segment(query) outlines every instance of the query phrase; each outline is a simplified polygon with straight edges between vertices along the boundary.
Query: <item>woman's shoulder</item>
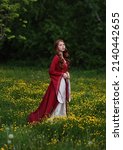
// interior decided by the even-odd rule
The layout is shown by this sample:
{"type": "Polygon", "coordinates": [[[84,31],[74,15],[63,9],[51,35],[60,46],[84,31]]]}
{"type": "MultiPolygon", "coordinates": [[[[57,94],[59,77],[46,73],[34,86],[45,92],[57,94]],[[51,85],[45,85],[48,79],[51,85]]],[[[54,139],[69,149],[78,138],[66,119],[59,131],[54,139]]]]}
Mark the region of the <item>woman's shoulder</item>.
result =
{"type": "Polygon", "coordinates": [[[59,60],[59,56],[56,54],[53,58],[53,60],[59,60]]]}

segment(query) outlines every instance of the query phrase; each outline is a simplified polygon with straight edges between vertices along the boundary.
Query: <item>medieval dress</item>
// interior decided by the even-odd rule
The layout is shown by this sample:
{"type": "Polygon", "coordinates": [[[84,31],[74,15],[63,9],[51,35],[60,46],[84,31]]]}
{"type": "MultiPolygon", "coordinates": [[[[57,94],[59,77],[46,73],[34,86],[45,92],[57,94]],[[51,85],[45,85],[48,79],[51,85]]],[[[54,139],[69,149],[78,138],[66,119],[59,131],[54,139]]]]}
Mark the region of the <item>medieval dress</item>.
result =
{"type": "Polygon", "coordinates": [[[28,121],[29,123],[41,121],[46,118],[58,116],[66,116],[67,114],[67,102],[71,101],[70,100],[70,81],[69,79],[65,79],[63,78],[63,74],[68,71],[68,66],[67,62],[64,61],[63,63],[63,67],[61,68],[59,65],[59,56],[57,55],[55,55],[50,66],[49,70],[50,80],[51,78],[50,83],[44,96],[43,97],[42,101],[40,102],[39,106],[34,112],[30,113],[28,117],[28,121]]]}

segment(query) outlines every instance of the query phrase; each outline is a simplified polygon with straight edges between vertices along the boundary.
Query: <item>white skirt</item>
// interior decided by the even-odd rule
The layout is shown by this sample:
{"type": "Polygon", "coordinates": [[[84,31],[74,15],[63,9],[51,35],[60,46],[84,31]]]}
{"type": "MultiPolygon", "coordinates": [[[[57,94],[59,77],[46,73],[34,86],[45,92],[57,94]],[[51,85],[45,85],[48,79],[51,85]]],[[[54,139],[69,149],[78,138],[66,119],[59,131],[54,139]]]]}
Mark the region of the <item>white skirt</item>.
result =
{"type": "MultiPolygon", "coordinates": [[[[65,80],[62,76],[60,83],[59,90],[58,91],[57,98],[58,102],[59,102],[57,106],[53,112],[51,116],[51,117],[60,116],[66,116],[67,115],[66,112],[66,85],[65,80]]],[[[67,101],[70,101],[71,100],[70,95],[71,89],[70,85],[70,81],[68,78],[68,86],[69,100],[67,101]]]]}

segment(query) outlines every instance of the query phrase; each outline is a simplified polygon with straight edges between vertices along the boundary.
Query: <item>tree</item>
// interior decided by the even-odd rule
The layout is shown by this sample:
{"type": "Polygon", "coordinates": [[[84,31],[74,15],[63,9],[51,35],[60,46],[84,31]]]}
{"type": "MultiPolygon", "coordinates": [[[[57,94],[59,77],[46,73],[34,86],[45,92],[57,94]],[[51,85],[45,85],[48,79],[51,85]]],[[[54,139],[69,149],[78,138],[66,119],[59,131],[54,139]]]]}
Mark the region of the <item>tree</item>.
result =
{"type": "Polygon", "coordinates": [[[76,0],[78,1],[70,0],[59,0],[61,1],[53,0],[18,0],[18,3],[14,0],[2,0],[2,5],[0,6],[2,11],[1,16],[1,22],[0,20],[1,25],[4,30],[1,35],[4,35],[5,38],[3,38],[1,43],[0,53],[6,57],[6,53],[11,58],[15,58],[19,59],[26,58],[34,59],[34,58],[38,59],[46,57],[52,57],[53,53],[53,43],[56,39],[60,38],[64,39],[67,44],[68,49],[70,50],[72,64],[76,66],[81,66],[84,68],[90,68],[105,67],[105,14],[106,16],[105,9],[105,1],[101,0],[76,0]]]}

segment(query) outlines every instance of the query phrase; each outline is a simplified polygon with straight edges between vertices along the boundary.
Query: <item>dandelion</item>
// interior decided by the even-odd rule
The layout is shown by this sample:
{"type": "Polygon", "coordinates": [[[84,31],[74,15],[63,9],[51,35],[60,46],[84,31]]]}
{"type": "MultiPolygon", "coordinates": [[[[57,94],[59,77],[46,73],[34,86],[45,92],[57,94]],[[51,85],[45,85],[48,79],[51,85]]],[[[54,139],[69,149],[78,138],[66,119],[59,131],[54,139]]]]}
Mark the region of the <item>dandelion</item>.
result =
{"type": "Polygon", "coordinates": [[[6,127],[6,131],[8,132],[9,131],[9,127],[6,127]]]}
{"type": "Polygon", "coordinates": [[[11,140],[8,140],[7,143],[10,144],[12,143],[11,140]]]}
{"type": "Polygon", "coordinates": [[[8,137],[9,139],[13,139],[14,138],[13,134],[9,134],[8,137]]]}
{"type": "Polygon", "coordinates": [[[88,141],[88,145],[90,146],[94,143],[92,141],[88,141]]]}

